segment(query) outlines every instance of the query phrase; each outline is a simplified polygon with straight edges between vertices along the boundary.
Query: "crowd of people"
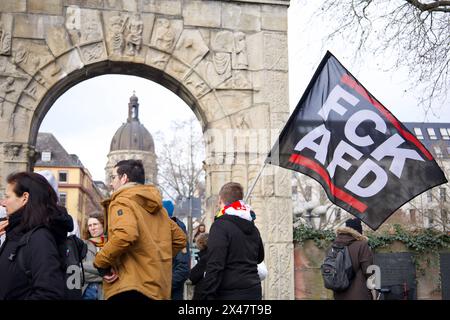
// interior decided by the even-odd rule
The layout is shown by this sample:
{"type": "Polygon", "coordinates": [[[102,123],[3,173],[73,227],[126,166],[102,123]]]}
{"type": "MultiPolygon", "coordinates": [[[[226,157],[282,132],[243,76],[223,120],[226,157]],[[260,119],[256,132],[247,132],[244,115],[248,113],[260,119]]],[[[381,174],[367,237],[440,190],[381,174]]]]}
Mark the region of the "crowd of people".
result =
{"type": "Polygon", "coordinates": [[[11,174],[7,179],[5,196],[0,203],[3,210],[0,214],[0,300],[64,300],[74,298],[67,293],[75,288],[80,290],[79,298],[87,300],[184,300],[184,285],[188,278],[195,287],[193,299],[200,300],[225,299],[262,299],[261,275],[258,271],[264,259],[264,248],[261,236],[254,222],[256,215],[243,201],[244,191],[240,184],[231,182],[224,185],[219,192],[219,210],[208,233],[204,224],[199,226],[193,240],[195,246],[200,250],[198,263],[191,266],[190,251],[186,229],[182,221],[173,215],[174,208],[172,201],[164,201],[157,186],[145,184],[145,173],[141,160],[125,160],[117,163],[110,178],[112,191],[111,197],[103,202],[104,212],[90,212],[80,236],[77,223],[63,206],[59,205],[56,179],[48,172],[23,172],[11,174]],[[79,279],[69,273],[67,240],[70,236],[83,238],[83,247],[72,250],[79,252],[81,270],[79,279]],[[70,283],[80,283],[79,288],[69,287],[70,283]]]}

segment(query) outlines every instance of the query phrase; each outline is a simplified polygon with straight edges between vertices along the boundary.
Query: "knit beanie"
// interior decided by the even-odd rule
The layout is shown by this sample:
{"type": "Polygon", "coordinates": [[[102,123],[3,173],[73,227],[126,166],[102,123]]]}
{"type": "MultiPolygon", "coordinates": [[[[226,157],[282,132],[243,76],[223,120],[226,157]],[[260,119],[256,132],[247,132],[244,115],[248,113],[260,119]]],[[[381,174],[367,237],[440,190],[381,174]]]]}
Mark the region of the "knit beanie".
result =
{"type": "Polygon", "coordinates": [[[347,219],[345,223],[346,227],[349,227],[355,230],[361,234],[362,234],[362,226],[361,221],[357,218],[353,218],[355,219],[347,219]]]}

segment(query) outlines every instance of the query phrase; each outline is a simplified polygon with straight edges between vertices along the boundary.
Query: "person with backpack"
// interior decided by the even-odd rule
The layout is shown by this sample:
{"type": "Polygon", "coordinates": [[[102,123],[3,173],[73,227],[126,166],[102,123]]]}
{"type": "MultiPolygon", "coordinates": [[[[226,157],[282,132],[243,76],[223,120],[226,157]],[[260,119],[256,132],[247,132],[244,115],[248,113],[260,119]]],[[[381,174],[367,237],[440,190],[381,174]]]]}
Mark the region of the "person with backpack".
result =
{"type": "Polygon", "coordinates": [[[372,300],[372,295],[366,284],[366,280],[371,275],[366,272],[368,267],[373,264],[373,254],[368,244],[367,238],[362,233],[362,227],[360,219],[355,218],[346,220],[345,227],[340,227],[336,230],[337,236],[329,251],[322,267],[322,273],[326,287],[333,290],[335,300],[372,300]]]}
{"type": "Polygon", "coordinates": [[[102,284],[103,280],[98,271],[93,264],[96,255],[103,247],[106,241],[106,237],[104,233],[104,219],[103,214],[96,212],[92,212],[86,221],[83,235],[87,246],[87,254],[83,261],[85,279],[85,283],[83,286],[83,300],[103,300],[103,289],[102,284]]]}
{"type": "Polygon", "coordinates": [[[60,245],[64,244],[67,238],[67,233],[73,230],[73,220],[64,208],[57,205],[57,195],[46,179],[37,173],[27,172],[20,172],[8,176],[5,197],[0,204],[5,207],[8,215],[8,224],[6,228],[6,239],[0,250],[0,300],[59,300],[66,299],[66,272],[60,250],[60,245]]]}

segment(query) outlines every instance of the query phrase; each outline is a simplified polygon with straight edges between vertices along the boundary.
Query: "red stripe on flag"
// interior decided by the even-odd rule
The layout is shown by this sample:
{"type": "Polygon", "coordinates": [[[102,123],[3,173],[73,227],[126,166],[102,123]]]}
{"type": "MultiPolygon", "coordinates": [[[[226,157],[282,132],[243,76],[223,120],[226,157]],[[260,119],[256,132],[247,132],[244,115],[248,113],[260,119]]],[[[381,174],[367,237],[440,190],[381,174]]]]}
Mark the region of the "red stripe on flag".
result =
{"type": "Polygon", "coordinates": [[[303,166],[312,170],[319,174],[326,183],[330,189],[332,195],[341,200],[345,202],[349,205],[357,210],[362,213],[367,209],[367,205],[361,202],[355,198],[344,191],[338,188],[332,183],[328,173],[324,168],[312,160],[303,156],[296,154],[292,154],[289,160],[291,162],[303,166]]]}
{"type": "Polygon", "coordinates": [[[433,157],[427,149],[420,143],[416,137],[407,131],[403,129],[397,119],[382,105],[368,94],[369,93],[350,76],[348,74],[344,74],[341,78],[341,82],[347,85],[353,89],[366,99],[370,103],[382,113],[387,120],[391,122],[394,126],[404,138],[414,144],[429,160],[433,160],[433,157]]]}

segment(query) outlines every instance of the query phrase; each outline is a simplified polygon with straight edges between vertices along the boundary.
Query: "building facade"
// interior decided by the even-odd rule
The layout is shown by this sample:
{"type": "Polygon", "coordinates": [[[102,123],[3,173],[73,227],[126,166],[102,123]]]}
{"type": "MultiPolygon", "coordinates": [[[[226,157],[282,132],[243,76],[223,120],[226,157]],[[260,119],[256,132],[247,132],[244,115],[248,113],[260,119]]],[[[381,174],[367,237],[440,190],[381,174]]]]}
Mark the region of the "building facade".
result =
{"type": "Polygon", "coordinates": [[[101,192],[94,182],[88,170],[83,165],[76,155],[68,153],[51,133],[38,133],[36,148],[39,156],[34,167],[34,171],[48,170],[52,172],[58,183],[58,191],[59,201],[78,222],[81,231],[83,229],[88,215],[93,212],[102,212],[101,202],[104,198],[101,192]]]}

